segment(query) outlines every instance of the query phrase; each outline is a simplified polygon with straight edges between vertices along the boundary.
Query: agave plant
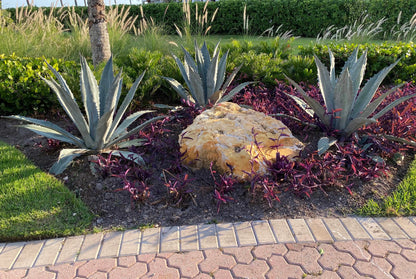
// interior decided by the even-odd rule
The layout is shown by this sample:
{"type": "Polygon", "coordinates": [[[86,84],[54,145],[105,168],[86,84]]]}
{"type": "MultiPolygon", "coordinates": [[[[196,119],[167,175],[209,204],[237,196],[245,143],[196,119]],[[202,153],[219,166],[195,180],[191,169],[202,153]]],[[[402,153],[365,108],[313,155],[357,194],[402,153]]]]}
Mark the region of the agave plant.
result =
{"type": "MultiPolygon", "coordinates": [[[[304,90],[295,82],[287,77],[287,78],[296,88],[303,98],[303,99],[289,94],[310,116],[316,114],[321,121],[328,129],[338,131],[342,136],[347,137],[358,130],[362,126],[373,123],[387,112],[399,104],[415,96],[416,94],[402,97],[394,101],[375,114],[372,115],[385,98],[390,94],[403,85],[399,85],[391,89],[377,98],[373,102],[372,100],[380,84],[393,67],[399,62],[399,60],[384,69],[368,80],[361,90],[359,89],[363,79],[366,66],[367,56],[367,50],[358,60],[357,56],[358,52],[358,46],[347,61],[344,66],[339,77],[335,77],[335,61],[333,53],[329,50],[330,62],[330,70],[328,70],[315,54],[315,61],[318,72],[318,81],[322,96],[325,104],[325,108],[317,101],[306,94],[304,90]]],[[[336,141],[324,137],[320,142],[320,153],[324,152],[336,141]]]]}
{"type": "Polygon", "coordinates": [[[87,118],[86,120],[76,102],[72,93],[63,77],[52,67],[48,64],[49,69],[53,72],[58,81],[42,78],[53,90],[63,108],[78,129],[81,137],[75,136],[53,123],[28,117],[18,116],[7,116],[10,118],[25,121],[30,123],[21,126],[43,136],[72,144],[79,148],[73,149],[63,149],[60,153],[58,161],[51,168],[49,173],[56,174],[62,173],[74,158],[89,152],[110,152],[114,155],[121,156],[140,164],[144,163],[142,158],[137,154],[128,151],[110,150],[116,145],[120,148],[125,148],[134,145],[139,145],[143,142],[139,139],[123,141],[149,124],[164,117],[163,116],[155,117],[128,131],[127,128],[137,119],[151,110],[141,111],[132,114],[120,122],[128,106],[132,100],[136,90],[144,75],[144,72],[134,83],[118,109],[117,105],[120,97],[122,84],[121,71],[114,78],[112,57],[108,61],[103,71],[99,86],[85,59],[81,56],[81,94],[87,118]]]}
{"type": "Polygon", "coordinates": [[[215,48],[212,59],[205,42],[200,50],[195,40],[195,60],[193,60],[189,52],[183,47],[182,47],[184,54],[184,63],[181,62],[179,58],[173,55],[189,90],[188,92],[179,82],[172,78],[164,77],[178,94],[184,99],[193,103],[200,107],[205,107],[209,104],[213,105],[222,102],[229,101],[237,93],[251,82],[245,82],[237,86],[224,96],[223,95],[235,77],[241,66],[240,66],[235,69],[224,83],[226,72],[226,62],[228,55],[228,50],[220,59],[219,56],[218,42],[215,48]]]}

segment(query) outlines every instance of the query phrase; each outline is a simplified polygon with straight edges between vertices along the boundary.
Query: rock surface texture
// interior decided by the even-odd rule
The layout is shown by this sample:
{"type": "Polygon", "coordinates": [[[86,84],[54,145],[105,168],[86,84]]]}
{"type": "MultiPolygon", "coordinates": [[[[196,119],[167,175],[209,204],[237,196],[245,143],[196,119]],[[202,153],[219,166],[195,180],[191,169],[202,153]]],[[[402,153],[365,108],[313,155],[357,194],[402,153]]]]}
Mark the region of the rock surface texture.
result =
{"type": "Polygon", "coordinates": [[[249,109],[243,108],[236,104],[227,102],[216,105],[212,108],[205,111],[195,118],[194,122],[183,131],[179,138],[179,143],[181,147],[181,153],[186,151],[184,163],[195,168],[208,168],[213,161],[215,166],[219,171],[226,172],[230,172],[228,165],[232,166],[234,175],[241,180],[246,180],[248,176],[245,172],[251,172],[252,169],[257,172],[262,174],[266,173],[266,166],[264,160],[275,160],[277,152],[291,159],[298,155],[304,145],[299,140],[292,136],[291,131],[280,121],[259,112],[249,109]]]}

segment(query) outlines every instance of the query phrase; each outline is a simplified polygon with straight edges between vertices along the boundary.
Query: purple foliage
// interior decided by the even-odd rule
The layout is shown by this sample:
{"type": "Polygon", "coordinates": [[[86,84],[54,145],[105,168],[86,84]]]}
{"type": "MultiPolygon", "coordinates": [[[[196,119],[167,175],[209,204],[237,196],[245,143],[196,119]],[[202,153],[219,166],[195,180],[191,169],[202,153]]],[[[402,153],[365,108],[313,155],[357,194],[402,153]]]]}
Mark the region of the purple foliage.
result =
{"type": "Polygon", "coordinates": [[[170,194],[173,195],[175,201],[175,205],[180,205],[180,203],[188,197],[189,197],[192,192],[190,188],[189,182],[193,181],[191,180],[193,179],[189,179],[189,174],[185,173],[182,179],[181,175],[176,176],[169,172],[168,171],[164,171],[164,177],[166,172],[172,177],[172,180],[166,180],[166,176],[165,179],[165,185],[168,189],[170,194]]]}
{"type": "Polygon", "coordinates": [[[236,179],[233,177],[232,172],[232,167],[230,166],[231,173],[230,175],[226,174],[222,174],[218,175],[218,181],[215,176],[216,172],[213,168],[213,162],[211,162],[210,169],[211,175],[213,179],[215,185],[214,190],[214,197],[217,201],[217,212],[219,212],[221,203],[225,204],[230,201],[233,201],[234,199],[230,194],[234,189],[233,187],[236,183],[236,179]]]}

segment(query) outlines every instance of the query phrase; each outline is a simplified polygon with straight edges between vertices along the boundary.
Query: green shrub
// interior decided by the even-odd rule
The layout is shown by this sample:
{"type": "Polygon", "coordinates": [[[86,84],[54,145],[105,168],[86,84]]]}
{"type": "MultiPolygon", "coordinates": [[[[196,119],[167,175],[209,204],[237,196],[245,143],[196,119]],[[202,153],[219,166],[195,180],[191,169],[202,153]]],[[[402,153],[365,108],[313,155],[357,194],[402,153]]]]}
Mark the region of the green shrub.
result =
{"type": "MultiPolygon", "coordinates": [[[[51,74],[43,58],[21,58],[14,55],[8,56],[0,55],[0,115],[19,114],[25,115],[49,112],[50,109],[58,106],[58,101],[47,85],[43,82],[39,76],[40,74],[44,75],[51,74]]],[[[69,61],[65,61],[58,59],[46,59],[56,70],[63,73],[68,82],[69,86],[78,85],[79,81],[78,72],[79,68],[75,62],[69,61]]]]}
{"type": "MultiPolygon", "coordinates": [[[[366,48],[368,51],[367,57],[368,65],[365,77],[367,79],[374,75],[382,69],[391,64],[398,59],[401,58],[400,62],[397,65],[391,72],[383,82],[387,84],[406,82],[416,82],[416,45],[413,43],[403,43],[383,43],[379,45],[377,44],[364,44],[359,46],[359,52],[362,53],[366,48]]],[[[312,56],[314,52],[324,64],[329,65],[328,54],[328,46],[334,54],[336,61],[336,66],[339,70],[357,46],[356,44],[348,43],[331,43],[327,45],[323,45],[319,44],[314,46],[300,47],[300,55],[312,56]]]]}

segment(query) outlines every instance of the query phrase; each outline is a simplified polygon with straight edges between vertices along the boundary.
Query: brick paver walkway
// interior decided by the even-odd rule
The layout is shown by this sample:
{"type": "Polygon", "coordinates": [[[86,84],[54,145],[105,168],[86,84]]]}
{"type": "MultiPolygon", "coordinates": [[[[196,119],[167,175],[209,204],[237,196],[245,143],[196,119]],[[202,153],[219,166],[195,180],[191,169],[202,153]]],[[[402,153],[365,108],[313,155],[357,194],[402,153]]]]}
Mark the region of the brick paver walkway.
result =
{"type": "Polygon", "coordinates": [[[120,232],[112,232],[39,241],[14,243],[0,243],[0,279],[7,278],[378,278],[416,278],[416,216],[407,218],[353,218],[295,219],[245,222],[229,224],[219,224],[158,228],[120,232]]]}

